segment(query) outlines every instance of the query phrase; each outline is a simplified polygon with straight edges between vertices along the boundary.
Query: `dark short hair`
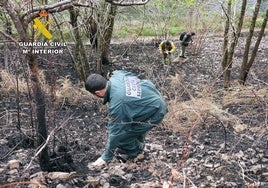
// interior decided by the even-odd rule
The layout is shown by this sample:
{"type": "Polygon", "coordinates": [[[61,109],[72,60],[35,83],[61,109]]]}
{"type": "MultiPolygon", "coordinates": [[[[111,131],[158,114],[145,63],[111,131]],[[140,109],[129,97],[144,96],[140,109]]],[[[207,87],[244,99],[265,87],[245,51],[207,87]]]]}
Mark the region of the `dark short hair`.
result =
{"type": "Polygon", "coordinates": [[[91,75],[87,77],[85,85],[86,90],[93,94],[95,94],[95,92],[103,89],[106,87],[107,81],[104,77],[98,74],[91,74],[91,75]]]}
{"type": "Polygon", "coordinates": [[[171,42],[168,40],[166,40],[165,43],[167,46],[171,46],[171,42]]]}

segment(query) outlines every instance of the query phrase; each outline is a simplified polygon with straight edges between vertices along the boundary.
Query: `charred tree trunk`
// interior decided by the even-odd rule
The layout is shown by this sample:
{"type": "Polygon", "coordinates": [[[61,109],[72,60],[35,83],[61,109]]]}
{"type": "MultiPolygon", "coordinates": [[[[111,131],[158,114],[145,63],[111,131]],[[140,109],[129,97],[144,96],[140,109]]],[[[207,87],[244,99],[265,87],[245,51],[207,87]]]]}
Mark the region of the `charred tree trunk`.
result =
{"type": "Polygon", "coordinates": [[[268,12],[268,8],[266,11],[266,14],[263,21],[261,29],[258,35],[258,37],[251,55],[250,59],[248,60],[249,53],[251,42],[253,36],[255,25],[257,18],[261,2],[261,0],[257,0],[257,1],[253,15],[250,28],[245,47],[244,55],[243,60],[240,71],[239,79],[239,83],[243,85],[245,84],[248,74],[256,56],[259,45],[264,33],[266,25],[267,25],[268,12]]]}
{"type": "MultiPolygon", "coordinates": [[[[28,49],[31,50],[25,56],[31,72],[32,89],[35,101],[36,106],[37,120],[37,128],[36,126],[37,134],[37,141],[38,147],[43,147],[39,153],[39,161],[41,169],[45,171],[49,171],[53,170],[53,163],[48,154],[48,148],[46,144],[48,136],[46,122],[46,113],[45,98],[39,78],[39,74],[37,61],[37,57],[33,54],[31,52],[32,49],[28,49]]],[[[17,31],[18,35],[18,41],[25,42],[34,41],[33,32],[32,33],[32,38],[30,37],[27,29],[29,24],[37,17],[40,12],[40,7],[35,7],[32,0],[26,3],[30,3],[30,8],[26,10],[22,10],[18,1],[6,0],[1,0],[0,6],[5,10],[10,17],[17,31]]],[[[60,12],[64,10],[67,10],[74,6],[78,6],[89,7],[89,4],[81,4],[75,1],[58,1],[53,4],[42,7],[46,7],[50,13],[56,12],[60,12]]],[[[41,0],[41,5],[47,4],[48,0],[41,0]]],[[[18,42],[15,39],[11,38],[14,42],[18,42]]]]}
{"type": "Polygon", "coordinates": [[[69,10],[70,16],[71,24],[74,30],[75,42],[75,47],[74,51],[75,55],[75,61],[77,62],[74,62],[76,70],[78,74],[80,81],[85,81],[85,80],[87,76],[90,72],[90,68],[86,54],[86,50],[85,50],[81,36],[79,30],[77,18],[79,13],[79,10],[74,8],[75,7],[71,7],[69,10]]]}
{"type": "MultiPolygon", "coordinates": [[[[38,66],[36,61],[36,57],[32,54],[27,54],[26,58],[30,67],[31,73],[31,77],[32,85],[33,95],[35,99],[36,106],[37,120],[37,145],[40,147],[44,144],[46,140],[48,135],[47,130],[45,114],[45,99],[43,90],[42,90],[39,78],[39,73],[38,66]]],[[[43,150],[40,152],[39,157],[39,162],[40,166],[43,171],[49,171],[50,169],[50,159],[48,153],[48,148],[46,145],[43,150]]]]}
{"type": "MultiPolygon", "coordinates": [[[[39,79],[38,66],[36,61],[36,57],[32,54],[30,53],[26,55],[26,59],[30,69],[31,73],[31,75],[32,89],[35,100],[37,116],[37,142],[38,146],[41,146],[46,141],[47,137],[47,131],[45,113],[45,100],[39,79]]],[[[17,12],[7,0],[5,0],[1,3],[10,16],[19,35],[20,42],[21,41],[25,42],[29,41],[29,39],[27,31],[28,24],[25,24],[24,20],[17,14],[17,12]]],[[[41,152],[39,155],[39,163],[42,170],[47,171],[50,167],[48,152],[48,148],[46,146],[41,152]]]]}

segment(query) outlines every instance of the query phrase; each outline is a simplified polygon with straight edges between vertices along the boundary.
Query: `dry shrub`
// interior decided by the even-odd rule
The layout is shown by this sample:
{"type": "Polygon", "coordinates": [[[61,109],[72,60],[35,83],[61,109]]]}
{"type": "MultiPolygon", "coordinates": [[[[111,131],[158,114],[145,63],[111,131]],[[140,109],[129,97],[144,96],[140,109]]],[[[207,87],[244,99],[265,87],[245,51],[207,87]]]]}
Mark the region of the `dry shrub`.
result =
{"type": "Polygon", "coordinates": [[[188,131],[191,127],[200,122],[199,120],[206,120],[206,123],[216,122],[219,123],[219,121],[224,125],[242,125],[244,121],[245,117],[241,114],[232,114],[232,111],[222,110],[230,106],[238,106],[242,104],[247,104],[246,108],[247,107],[251,107],[260,106],[265,113],[266,104],[268,103],[268,89],[267,87],[257,90],[252,87],[238,87],[231,91],[225,91],[222,100],[222,104],[217,104],[214,102],[212,97],[205,97],[205,95],[199,95],[202,97],[196,98],[191,97],[191,100],[182,102],[176,99],[169,101],[168,105],[169,111],[164,120],[166,128],[172,129],[173,131],[177,131],[181,132],[188,131]]]}
{"type": "Polygon", "coordinates": [[[169,80],[171,85],[173,88],[177,88],[181,82],[182,78],[183,80],[184,75],[180,75],[176,73],[175,76],[170,75],[167,79],[169,80]]]}
{"type": "Polygon", "coordinates": [[[63,100],[65,101],[66,100],[70,103],[75,104],[79,103],[82,99],[87,98],[92,98],[92,94],[91,96],[88,91],[86,91],[84,87],[82,88],[78,86],[76,86],[70,81],[69,76],[65,76],[67,77],[62,78],[57,81],[59,85],[59,87],[56,91],[56,96],[59,102],[63,100]]]}
{"type": "Polygon", "coordinates": [[[231,91],[226,91],[226,92],[223,98],[223,105],[224,107],[232,105],[243,104],[255,104],[261,102],[259,101],[264,101],[268,102],[268,87],[265,87],[261,89],[257,90],[256,90],[252,87],[238,87],[231,91]]]}
{"type": "Polygon", "coordinates": [[[203,98],[193,99],[189,101],[181,102],[174,100],[169,102],[168,104],[169,112],[165,117],[164,121],[166,127],[175,131],[183,132],[189,130],[190,127],[194,126],[198,119],[203,120],[201,119],[206,119],[206,121],[208,117],[219,120],[224,123],[231,121],[232,122],[240,122],[240,121],[237,117],[230,114],[223,110],[214,103],[208,98],[203,98]]]}
{"type": "MultiPolygon", "coordinates": [[[[1,88],[3,92],[8,92],[15,91],[17,90],[16,75],[13,74],[5,70],[0,70],[1,76],[0,81],[1,79],[1,88]]],[[[26,80],[21,76],[23,75],[19,75],[18,78],[18,84],[19,90],[22,94],[23,93],[27,92],[29,88],[28,88],[26,80]]],[[[39,73],[39,85],[40,83],[43,88],[49,88],[49,86],[47,84],[45,75],[44,71],[40,70],[39,73]]],[[[31,87],[31,82],[29,82],[29,87],[31,87]]]]}
{"type": "MultiPolygon", "coordinates": [[[[17,80],[16,75],[14,75],[9,72],[5,70],[0,70],[0,75],[1,75],[0,79],[1,87],[1,92],[9,93],[10,92],[16,92],[17,90],[17,80]]],[[[26,92],[28,89],[27,84],[24,78],[21,78],[19,75],[18,80],[18,88],[20,92],[26,92]]]]}
{"type": "Polygon", "coordinates": [[[246,125],[242,123],[242,124],[239,123],[233,126],[235,130],[239,132],[239,129],[243,130],[248,129],[253,132],[260,134],[264,134],[264,132],[267,132],[267,114],[268,92],[268,87],[260,88],[262,89],[257,90],[253,87],[244,87],[238,86],[231,91],[227,91],[224,96],[223,99],[223,107],[226,108],[237,108],[242,107],[236,112],[238,117],[243,121],[240,122],[246,121],[250,119],[249,123],[246,125]],[[257,124],[256,120],[259,120],[257,124]]]}
{"type": "MultiPolygon", "coordinates": [[[[59,85],[56,91],[56,97],[58,102],[64,101],[68,101],[70,103],[78,103],[81,99],[86,98],[92,98],[92,94],[91,96],[85,89],[75,85],[71,83],[71,82],[68,76],[62,78],[57,81],[58,85],[59,85]]],[[[17,90],[16,76],[12,74],[5,70],[0,70],[1,75],[0,80],[1,88],[0,86],[1,92],[5,93],[16,92],[17,90]]],[[[45,73],[44,71],[40,70],[39,73],[39,82],[44,92],[48,95],[51,93],[51,86],[47,83],[45,73]]],[[[27,83],[25,79],[20,76],[19,75],[18,83],[19,91],[22,93],[27,93],[28,91],[27,83]]],[[[29,87],[31,87],[31,83],[29,83],[29,87]]]]}

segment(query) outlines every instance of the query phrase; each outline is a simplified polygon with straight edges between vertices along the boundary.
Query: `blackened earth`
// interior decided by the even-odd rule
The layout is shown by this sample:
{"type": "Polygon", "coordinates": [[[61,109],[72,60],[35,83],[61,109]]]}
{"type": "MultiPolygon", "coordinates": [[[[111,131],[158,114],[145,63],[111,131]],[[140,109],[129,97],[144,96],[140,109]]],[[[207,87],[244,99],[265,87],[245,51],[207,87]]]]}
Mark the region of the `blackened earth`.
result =
{"type": "MultiPolygon", "coordinates": [[[[107,135],[107,106],[103,106],[101,101],[89,95],[76,99],[68,97],[53,103],[53,93],[49,92],[46,95],[47,125],[50,134],[56,127],[62,126],[50,140],[49,144],[51,161],[54,166],[54,171],[77,172],[74,177],[53,179],[47,177],[47,173],[43,172],[43,180],[38,179],[40,183],[49,187],[55,187],[61,185],[67,187],[161,187],[171,184],[175,187],[247,187],[251,185],[257,187],[268,187],[268,142],[267,111],[268,93],[260,96],[255,93],[263,89],[267,91],[268,77],[268,39],[266,35],[262,41],[245,87],[237,86],[237,80],[243,56],[243,51],[246,38],[241,38],[234,56],[232,72],[232,87],[228,89],[223,89],[223,79],[221,75],[221,57],[223,40],[219,37],[212,37],[198,42],[187,49],[188,60],[184,63],[175,62],[170,64],[164,64],[157,47],[157,41],[138,39],[134,41],[113,41],[110,47],[111,52],[109,65],[104,65],[102,74],[107,76],[113,71],[119,69],[131,71],[155,83],[169,105],[173,102],[181,103],[204,97],[210,97],[222,110],[230,115],[230,121],[224,121],[219,117],[208,113],[202,114],[200,119],[189,124],[189,116],[174,119],[170,124],[165,122],[148,133],[146,140],[145,152],[136,159],[123,163],[119,160],[115,159],[105,167],[100,169],[88,168],[88,164],[96,160],[101,154],[105,146],[107,135]],[[242,99],[249,97],[252,102],[245,102],[238,97],[236,102],[225,103],[223,96],[245,90],[250,91],[250,96],[241,96],[242,99]],[[248,128],[238,131],[233,127],[238,124],[246,124],[248,128]],[[176,77],[180,80],[174,84],[171,79],[176,77]],[[188,122],[187,126],[182,122],[188,122]]],[[[32,158],[37,151],[34,140],[33,124],[31,125],[31,115],[30,106],[31,96],[27,93],[20,93],[20,124],[17,117],[18,102],[14,91],[5,92],[1,90],[0,123],[1,128],[0,133],[0,186],[12,182],[20,182],[32,180],[34,175],[41,171],[36,157],[32,158]],[[20,167],[15,171],[9,167],[8,162],[13,159],[20,160],[20,167]],[[23,133],[18,130],[19,125],[23,133]]],[[[39,56],[39,68],[45,71],[47,86],[51,87],[57,80],[68,77],[72,82],[74,87],[81,88],[77,75],[66,48],[64,55],[49,55],[39,56]]],[[[14,63],[10,57],[10,64],[4,66],[5,48],[1,45],[1,69],[7,69],[15,74],[16,69],[27,78],[27,67],[24,62],[14,63]]],[[[88,47],[89,62],[93,73],[96,71],[96,52],[88,47]]],[[[179,55],[179,41],[174,38],[174,42],[177,47],[174,58],[179,55]]],[[[8,51],[14,53],[19,49],[9,46],[8,51]]],[[[0,81],[1,89],[5,86],[0,81]]],[[[27,187],[26,184],[20,187],[27,187]]],[[[32,121],[36,122],[35,117],[32,121]]]]}

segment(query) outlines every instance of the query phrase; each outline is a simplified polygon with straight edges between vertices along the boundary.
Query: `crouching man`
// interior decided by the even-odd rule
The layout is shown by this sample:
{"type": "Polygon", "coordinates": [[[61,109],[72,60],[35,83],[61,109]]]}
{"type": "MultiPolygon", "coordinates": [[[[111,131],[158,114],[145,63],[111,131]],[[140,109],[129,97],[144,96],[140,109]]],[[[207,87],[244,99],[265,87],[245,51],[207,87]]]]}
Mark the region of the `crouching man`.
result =
{"type": "Polygon", "coordinates": [[[108,140],[105,149],[101,157],[98,158],[95,162],[90,165],[95,166],[102,166],[112,160],[115,154],[115,149],[119,154],[123,161],[134,158],[143,151],[145,144],[145,139],[146,133],[163,120],[164,116],[168,112],[167,107],[160,93],[152,82],[148,80],[141,80],[134,73],[118,70],[113,72],[113,74],[109,80],[107,80],[99,74],[93,74],[88,77],[85,84],[86,90],[96,96],[103,98],[103,104],[109,103],[108,140]]]}
{"type": "Polygon", "coordinates": [[[169,65],[172,61],[171,58],[171,54],[173,54],[176,48],[174,44],[172,44],[174,43],[168,40],[164,40],[166,41],[162,41],[159,46],[159,49],[160,51],[163,55],[164,63],[167,63],[167,57],[168,59],[168,60],[169,65]]]}

